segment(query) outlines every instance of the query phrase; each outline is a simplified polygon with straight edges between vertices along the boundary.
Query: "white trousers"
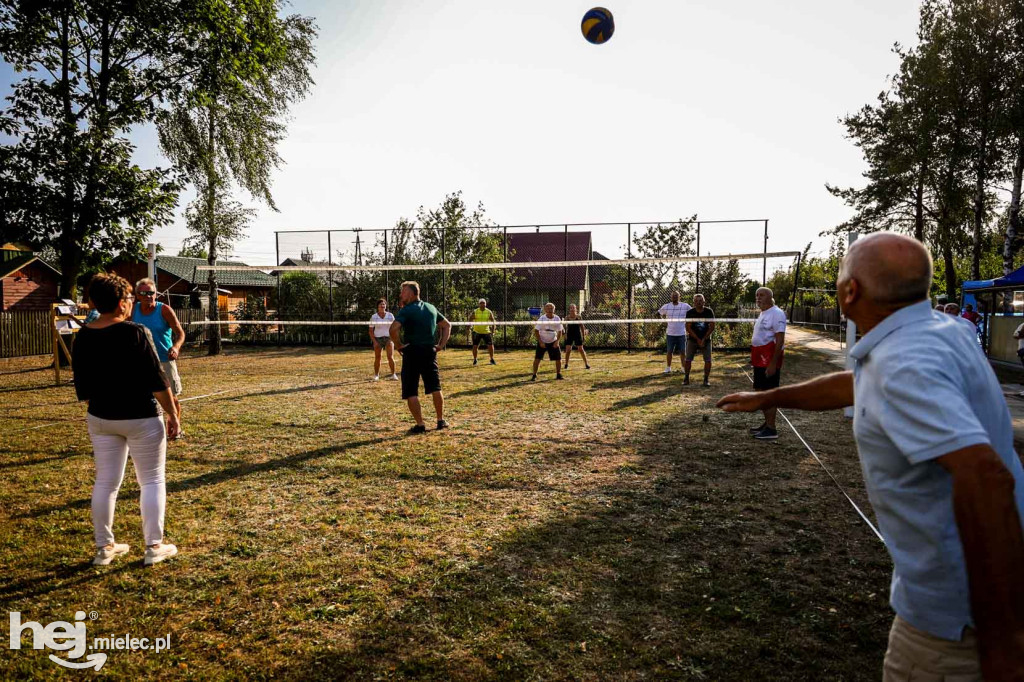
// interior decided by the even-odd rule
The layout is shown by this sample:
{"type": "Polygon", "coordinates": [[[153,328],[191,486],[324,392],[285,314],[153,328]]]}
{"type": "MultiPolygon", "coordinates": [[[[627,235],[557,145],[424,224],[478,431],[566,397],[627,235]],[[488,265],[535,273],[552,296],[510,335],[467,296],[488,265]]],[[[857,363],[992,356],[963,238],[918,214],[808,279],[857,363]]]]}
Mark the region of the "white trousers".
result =
{"type": "Polygon", "coordinates": [[[117,495],[123,479],[127,458],[130,453],[140,490],[140,505],[146,546],[162,542],[166,499],[165,482],[166,434],[163,418],[159,417],[124,420],[108,420],[87,415],[89,433],[93,445],[96,474],[92,495],[92,518],[97,548],[115,542],[112,529],[117,495]]]}

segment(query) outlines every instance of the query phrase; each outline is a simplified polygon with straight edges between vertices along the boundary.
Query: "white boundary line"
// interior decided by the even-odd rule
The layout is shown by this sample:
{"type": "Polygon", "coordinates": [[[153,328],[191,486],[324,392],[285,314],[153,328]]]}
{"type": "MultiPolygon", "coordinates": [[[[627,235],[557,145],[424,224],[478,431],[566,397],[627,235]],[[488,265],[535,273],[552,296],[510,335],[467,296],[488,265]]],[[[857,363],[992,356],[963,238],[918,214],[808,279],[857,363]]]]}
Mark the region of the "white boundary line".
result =
{"type": "MultiPolygon", "coordinates": [[[[858,514],[884,545],[885,541],[882,535],[875,526],[845,490],[835,477],[830,471],[788,418],[781,410],[777,410],[779,416],[781,416],[807,450],[818,463],[839,490],[846,498],[858,514]]],[[[753,385],[753,378],[742,366],[741,369],[753,385]]]]}

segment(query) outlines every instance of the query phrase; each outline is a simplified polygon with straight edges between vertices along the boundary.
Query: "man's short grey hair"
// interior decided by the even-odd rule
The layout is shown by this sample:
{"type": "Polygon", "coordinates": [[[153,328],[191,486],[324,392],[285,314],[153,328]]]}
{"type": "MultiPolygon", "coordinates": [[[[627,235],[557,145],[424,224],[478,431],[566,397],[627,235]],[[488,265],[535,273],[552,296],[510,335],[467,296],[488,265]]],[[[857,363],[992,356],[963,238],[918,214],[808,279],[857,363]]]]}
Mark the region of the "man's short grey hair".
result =
{"type": "Polygon", "coordinates": [[[478,299],[478,303],[484,303],[485,305],[487,304],[487,300],[483,298],[478,299]]]}
{"type": "Polygon", "coordinates": [[[694,295],[693,299],[695,302],[698,298],[702,300],[702,301],[706,300],[703,294],[698,293],[694,295]]]}
{"type": "Polygon", "coordinates": [[[944,312],[958,314],[960,311],[960,307],[957,303],[951,302],[944,305],[944,312]]]}
{"type": "Polygon", "coordinates": [[[135,286],[136,292],[139,287],[145,284],[150,285],[153,289],[155,293],[156,289],[156,284],[152,278],[146,277],[141,279],[136,282],[135,286]]]}
{"type": "Polygon", "coordinates": [[[762,286],[758,288],[756,293],[765,292],[772,298],[774,298],[774,294],[772,290],[770,288],[762,286]]]}

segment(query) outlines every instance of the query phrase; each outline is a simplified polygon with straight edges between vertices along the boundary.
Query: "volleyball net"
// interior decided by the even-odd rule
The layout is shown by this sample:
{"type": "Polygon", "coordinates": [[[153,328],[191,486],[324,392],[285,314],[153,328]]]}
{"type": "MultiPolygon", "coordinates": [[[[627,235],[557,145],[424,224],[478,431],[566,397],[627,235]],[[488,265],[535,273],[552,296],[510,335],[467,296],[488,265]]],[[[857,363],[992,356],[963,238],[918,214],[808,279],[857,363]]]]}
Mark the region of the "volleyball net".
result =
{"type": "MultiPolygon", "coordinates": [[[[533,345],[533,323],[546,303],[553,303],[560,318],[574,305],[586,324],[588,346],[627,349],[654,348],[664,344],[667,323],[657,312],[677,290],[686,304],[699,292],[716,315],[715,347],[748,346],[752,321],[757,317],[753,292],[765,283],[775,291],[778,306],[789,308],[801,255],[795,251],[766,251],[764,222],[703,226],[699,256],[696,223],[688,222],[596,226],[462,227],[458,228],[288,232],[278,233],[278,263],[213,267],[218,273],[256,271],[273,276],[277,285],[264,301],[236,305],[221,326],[222,333],[239,342],[295,344],[368,345],[368,321],[382,297],[392,312],[398,308],[400,283],[407,280],[419,282],[422,298],[434,305],[453,324],[452,345],[468,345],[474,323],[471,316],[481,297],[495,316],[494,343],[509,348],[533,345]],[[717,253],[704,250],[707,243],[728,248],[717,253]]],[[[219,322],[194,322],[200,326],[219,322]]]]}

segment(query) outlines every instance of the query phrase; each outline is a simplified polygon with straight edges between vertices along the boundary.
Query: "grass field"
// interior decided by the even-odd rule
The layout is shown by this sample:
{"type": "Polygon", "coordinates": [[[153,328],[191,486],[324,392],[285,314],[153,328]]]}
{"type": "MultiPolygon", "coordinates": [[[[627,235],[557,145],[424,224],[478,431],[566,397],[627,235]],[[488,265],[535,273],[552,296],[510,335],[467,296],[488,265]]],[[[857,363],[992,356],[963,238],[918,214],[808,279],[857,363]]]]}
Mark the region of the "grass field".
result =
{"type": "MultiPolygon", "coordinates": [[[[714,411],[718,396],[750,386],[741,369],[742,355],[717,355],[712,388],[682,387],[680,375],[661,376],[662,359],[648,354],[594,353],[590,372],[577,364],[557,383],[546,361],[538,384],[527,383],[532,352],[499,353],[499,365],[471,367],[468,350],[448,350],[441,357],[452,431],[406,437],[410,422],[395,382],[370,383],[369,351],[228,349],[222,357],[189,356],[180,363],[187,396],[213,395],[185,403],[186,441],[169,444],[166,538],[180,547],[180,557],[144,570],[136,485],[130,470],[120,494],[115,534],[133,547],[128,559],[94,569],[89,500],[93,469],[84,413],[70,385],[54,387],[43,358],[0,362],[0,608],[42,623],[73,619],[76,609],[97,614],[88,624],[90,638],[115,633],[140,637],[173,636],[167,653],[113,652],[100,674],[117,678],[198,678],[515,679],[878,680],[891,616],[887,603],[890,562],[882,546],[787,427],[777,443],[755,443],[746,432],[756,418],[714,411]]],[[[868,510],[849,424],[839,413],[789,415],[855,501],[868,510]]],[[[41,651],[4,649],[0,676],[15,679],[59,677],[65,673],[41,651]]],[[[796,349],[787,355],[786,382],[829,370],[819,358],[796,349]]]]}

